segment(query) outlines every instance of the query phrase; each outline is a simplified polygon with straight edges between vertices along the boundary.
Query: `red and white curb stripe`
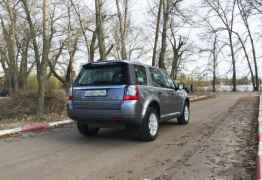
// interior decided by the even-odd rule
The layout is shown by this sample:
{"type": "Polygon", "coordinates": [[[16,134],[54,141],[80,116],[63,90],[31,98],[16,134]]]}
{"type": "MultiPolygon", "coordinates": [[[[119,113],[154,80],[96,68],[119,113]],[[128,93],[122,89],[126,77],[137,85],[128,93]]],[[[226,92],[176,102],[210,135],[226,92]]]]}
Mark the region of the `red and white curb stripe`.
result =
{"type": "Polygon", "coordinates": [[[259,114],[258,119],[258,146],[257,163],[257,180],[262,180],[262,96],[260,96],[259,114]]]}
{"type": "Polygon", "coordinates": [[[60,121],[48,123],[34,123],[28,124],[24,126],[12,129],[2,130],[0,132],[0,138],[5,136],[9,136],[13,135],[20,134],[33,131],[42,130],[53,128],[69,124],[73,123],[73,121],[71,120],[62,120],[64,121],[60,121]]]}

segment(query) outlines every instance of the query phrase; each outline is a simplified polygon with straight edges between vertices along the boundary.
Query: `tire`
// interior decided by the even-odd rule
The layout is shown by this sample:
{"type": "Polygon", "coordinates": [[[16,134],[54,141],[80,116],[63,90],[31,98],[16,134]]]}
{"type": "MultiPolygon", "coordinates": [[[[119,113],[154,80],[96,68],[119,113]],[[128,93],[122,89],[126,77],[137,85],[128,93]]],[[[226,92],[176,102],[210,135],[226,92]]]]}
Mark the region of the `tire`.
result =
{"type": "Polygon", "coordinates": [[[178,122],[179,124],[184,125],[188,124],[190,120],[190,108],[188,103],[186,103],[183,109],[183,111],[181,115],[180,116],[179,118],[178,116],[178,122]]]}
{"type": "Polygon", "coordinates": [[[143,122],[139,129],[139,136],[140,140],[145,141],[152,141],[156,139],[158,135],[159,129],[159,115],[155,108],[151,107],[147,110],[147,112],[143,120],[143,122]]]}
{"type": "Polygon", "coordinates": [[[84,136],[88,137],[89,136],[94,136],[98,134],[99,130],[99,128],[92,128],[88,127],[88,125],[83,123],[77,122],[78,131],[84,136]]]}

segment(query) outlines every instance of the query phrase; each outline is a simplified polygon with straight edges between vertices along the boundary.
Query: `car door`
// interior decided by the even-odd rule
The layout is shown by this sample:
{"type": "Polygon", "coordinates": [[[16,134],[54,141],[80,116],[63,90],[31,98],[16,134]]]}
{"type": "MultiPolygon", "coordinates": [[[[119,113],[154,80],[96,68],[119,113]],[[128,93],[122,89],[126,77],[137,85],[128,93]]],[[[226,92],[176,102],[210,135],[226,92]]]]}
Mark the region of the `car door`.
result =
{"type": "Polygon", "coordinates": [[[178,112],[180,112],[182,108],[184,97],[185,96],[183,92],[181,92],[181,91],[176,83],[176,81],[174,80],[172,80],[174,87],[175,87],[176,95],[177,108],[178,112]]]}
{"type": "Polygon", "coordinates": [[[180,112],[180,105],[182,101],[181,102],[181,97],[179,92],[176,89],[175,85],[172,80],[168,75],[166,72],[163,72],[165,76],[166,80],[168,84],[169,92],[169,107],[171,107],[170,111],[171,111],[172,114],[180,112]]]}
{"type": "Polygon", "coordinates": [[[176,115],[177,112],[179,112],[178,106],[179,104],[179,99],[180,99],[179,95],[175,89],[175,87],[172,80],[165,71],[162,71],[163,74],[167,85],[169,98],[168,97],[168,101],[169,113],[173,115],[176,115]]]}
{"type": "Polygon", "coordinates": [[[149,69],[151,76],[153,89],[151,90],[158,95],[160,102],[161,118],[163,118],[167,116],[171,113],[170,108],[170,104],[169,100],[170,96],[170,89],[167,88],[167,82],[164,75],[159,69],[153,68],[149,68],[149,69]]]}

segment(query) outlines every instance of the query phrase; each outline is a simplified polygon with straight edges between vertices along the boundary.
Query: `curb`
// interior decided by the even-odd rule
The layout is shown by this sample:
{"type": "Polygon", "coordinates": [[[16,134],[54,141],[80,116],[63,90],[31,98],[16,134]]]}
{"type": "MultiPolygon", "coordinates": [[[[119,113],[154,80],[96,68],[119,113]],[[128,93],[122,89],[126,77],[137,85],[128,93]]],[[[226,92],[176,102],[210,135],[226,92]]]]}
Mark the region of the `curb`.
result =
{"type": "Polygon", "coordinates": [[[257,161],[257,180],[262,180],[262,96],[260,96],[259,115],[258,113],[258,144],[257,161]]]}
{"type": "Polygon", "coordinates": [[[201,96],[190,98],[190,101],[193,102],[199,101],[202,100],[207,99],[213,96],[208,96],[202,95],[204,96],[201,96]]]}
{"type": "Polygon", "coordinates": [[[0,138],[8,136],[16,135],[29,132],[36,131],[44,130],[57,127],[62,126],[69,124],[71,124],[75,121],[71,120],[62,120],[64,121],[60,121],[48,123],[33,123],[24,125],[24,126],[12,129],[2,130],[0,132],[0,138]]]}
{"type": "MultiPolygon", "coordinates": [[[[61,121],[46,123],[33,123],[24,125],[24,126],[12,129],[0,130],[0,138],[8,136],[16,135],[30,132],[34,131],[47,130],[45,129],[55,128],[61,126],[68,125],[66,124],[71,124],[75,121],[71,120],[65,120],[61,121]]],[[[190,101],[193,102],[209,98],[211,96],[197,96],[199,97],[190,98],[190,101]]]]}

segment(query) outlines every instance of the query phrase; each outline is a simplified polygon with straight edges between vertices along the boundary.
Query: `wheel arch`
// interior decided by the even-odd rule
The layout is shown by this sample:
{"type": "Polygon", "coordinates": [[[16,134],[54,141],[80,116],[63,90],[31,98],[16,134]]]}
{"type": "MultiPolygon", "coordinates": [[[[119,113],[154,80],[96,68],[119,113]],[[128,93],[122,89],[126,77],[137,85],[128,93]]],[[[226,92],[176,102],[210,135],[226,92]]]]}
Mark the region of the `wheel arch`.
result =
{"type": "Polygon", "coordinates": [[[152,100],[147,102],[146,104],[145,102],[145,106],[144,106],[142,115],[143,117],[144,118],[149,107],[152,107],[156,109],[158,113],[159,117],[160,117],[161,114],[159,101],[158,101],[154,99],[152,99],[152,100]]]}
{"type": "Polygon", "coordinates": [[[185,105],[188,104],[190,109],[190,101],[189,97],[185,97],[183,101],[183,103],[181,107],[180,113],[183,113],[185,105]]]}
{"type": "Polygon", "coordinates": [[[190,99],[187,97],[186,97],[184,105],[188,104],[190,108],[190,99]]]}
{"type": "Polygon", "coordinates": [[[156,109],[159,116],[160,116],[160,106],[158,102],[154,100],[154,101],[151,102],[148,107],[152,107],[156,109]]]}

